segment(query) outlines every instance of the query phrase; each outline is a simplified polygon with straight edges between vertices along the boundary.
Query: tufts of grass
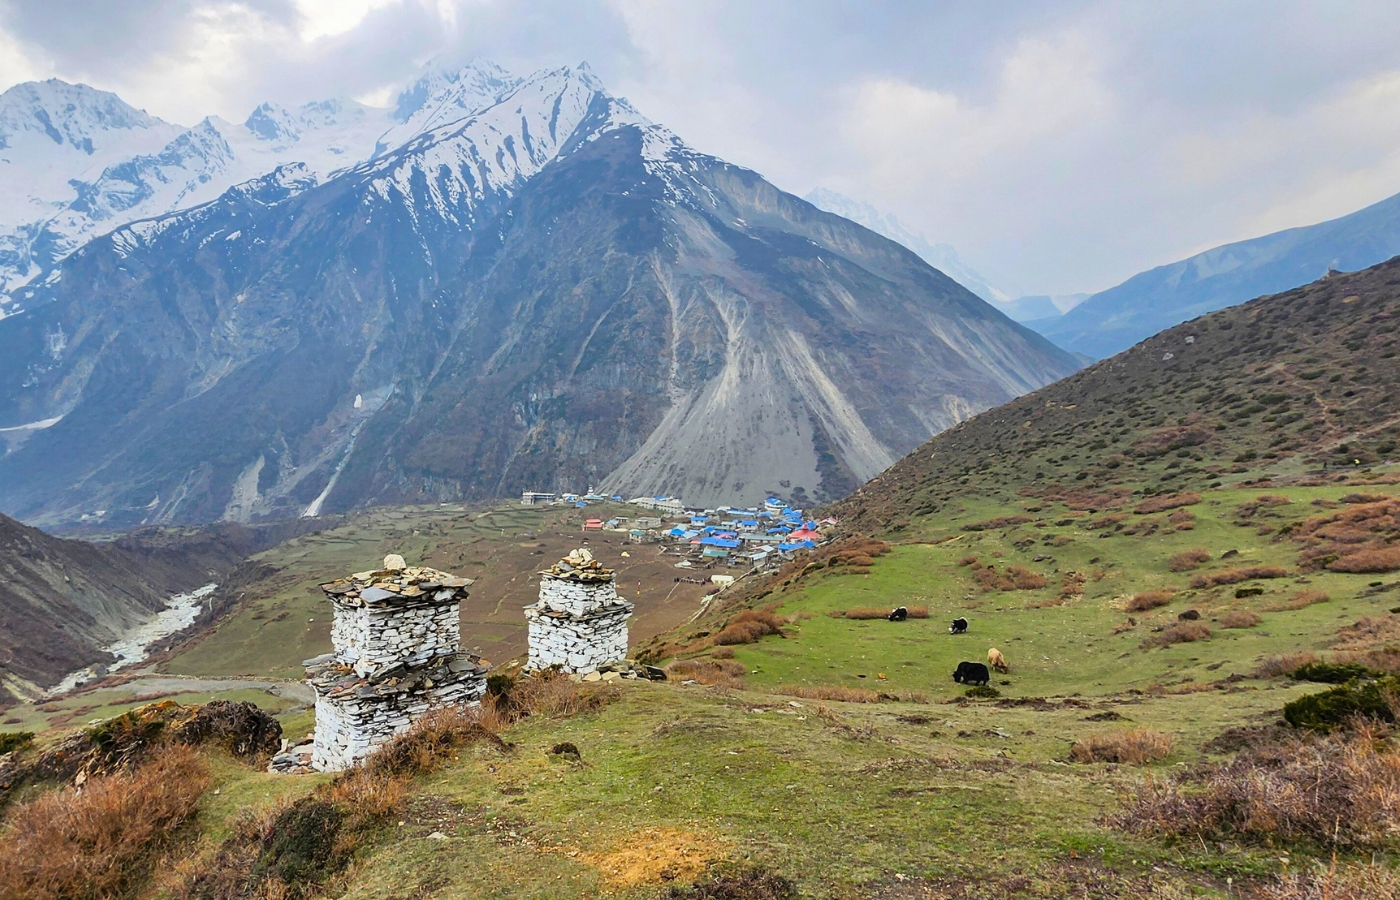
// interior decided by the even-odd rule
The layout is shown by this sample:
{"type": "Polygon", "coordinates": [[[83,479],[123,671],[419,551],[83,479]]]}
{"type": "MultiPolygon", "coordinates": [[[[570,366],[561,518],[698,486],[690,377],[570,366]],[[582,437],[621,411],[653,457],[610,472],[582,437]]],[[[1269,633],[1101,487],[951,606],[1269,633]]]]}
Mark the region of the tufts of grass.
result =
{"type": "Polygon", "coordinates": [[[1254,671],[1254,676],[1260,678],[1270,678],[1290,676],[1301,667],[1317,662],[1318,658],[1316,654],[1308,651],[1299,652],[1276,655],[1265,658],[1254,671]]]}
{"type": "Polygon", "coordinates": [[[1145,728],[1137,728],[1124,731],[1093,733],[1074,743],[1070,750],[1070,758],[1079,763],[1106,762],[1141,765],[1161,760],[1170,754],[1174,742],[1168,734],[1145,728]]]}
{"type": "Polygon", "coordinates": [[[688,659],[672,661],[665,668],[669,680],[674,681],[692,680],[702,684],[738,689],[743,687],[743,678],[748,671],[744,664],[732,659],[688,659]]]}
{"type": "Polygon", "coordinates": [[[876,691],[857,687],[837,685],[795,685],[776,687],[776,694],[812,700],[860,703],[876,703],[883,699],[882,695],[876,691]]]}
{"type": "Polygon", "coordinates": [[[798,896],[796,885],[788,879],[761,868],[754,867],[730,872],[716,872],[700,882],[685,887],[673,886],[666,895],[667,900],[795,900],[798,896]]]}

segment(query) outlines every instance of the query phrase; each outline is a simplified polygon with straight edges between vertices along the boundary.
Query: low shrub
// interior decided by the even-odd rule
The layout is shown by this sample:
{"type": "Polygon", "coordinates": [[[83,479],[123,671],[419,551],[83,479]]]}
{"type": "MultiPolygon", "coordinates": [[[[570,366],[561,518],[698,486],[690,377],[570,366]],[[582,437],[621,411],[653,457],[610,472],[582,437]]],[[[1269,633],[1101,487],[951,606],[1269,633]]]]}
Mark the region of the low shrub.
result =
{"type": "Polygon", "coordinates": [[[848,619],[859,620],[869,620],[886,619],[889,615],[889,610],[878,609],[874,608],[855,608],[844,611],[843,617],[848,619]]]}
{"type": "Polygon", "coordinates": [[[1379,680],[1343,684],[1323,693],[1306,695],[1285,704],[1283,711],[1284,719],[1293,727],[1326,733],[1349,727],[1359,720],[1371,720],[1385,722],[1395,722],[1395,698],[1400,682],[1394,675],[1379,680]]]}
{"type": "Polygon", "coordinates": [[[1045,576],[1020,566],[1014,565],[1009,568],[1009,573],[1017,590],[1033,590],[1045,587],[1048,582],[1045,576]]]}
{"type": "Polygon", "coordinates": [[[1135,507],[1134,512],[1140,515],[1150,514],[1192,505],[1200,503],[1202,498],[1199,493],[1191,492],[1183,492],[1178,494],[1149,498],[1135,507]]]}
{"type": "Polygon", "coordinates": [[[1262,620],[1260,615],[1250,610],[1240,609],[1228,611],[1220,616],[1218,622],[1222,628],[1231,629],[1240,629],[1253,627],[1259,624],[1262,620]]]}
{"type": "Polygon", "coordinates": [[[731,646],[718,646],[711,649],[709,656],[714,659],[733,659],[736,653],[731,646]]]}
{"type": "Polygon", "coordinates": [[[1353,679],[1369,677],[1378,674],[1367,667],[1358,663],[1336,663],[1320,661],[1313,661],[1299,666],[1289,675],[1295,680],[1319,683],[1343,684],[1353,679]]]}
{"type": "Polygon", "coordinates": [[[1210,639],[1211,631],[1209,627],[1203,623],[1195,621],[1177,622],[1161,631],[1144,640],[1140,645],[1143,650],[1154,647],[1164,647],[1179,643],[1186,643],[1210,639]]]}
{"type": "Polygon", "coordinates": [[[964,696],[973,699],[996,699],[1001,696],[1000,691],[989,685],[975,685],[965,689],[964,696]]]}
{"type": "Polygon", "coordinates": [[[1079,763],[1107,762],[1139,765],[1157,761],[1164,758],[1170,754],[1173,742],[1169,735],[1146,728],[1138,728],[1125,731],[1093,733],[1073,744],[1070,750],[1070,758],[1079,763]]]}
{"type": "Polygon", "coordinates": [[[1265,611],[1288,611],[1301,609],[1314,604],[1330,601],[1330,597],[1326,592],[1314,589],[1305,589],[1294,593],[1287,599],[1277,604],[1267,607],[1265,611]]]}
{"type": "Polygon", "coordinates": [[[187,747],[164,747],[134,769],[90,778],[79,788],[65,787],[39,795],[12,808],[0,836],[0,896],[36,900],[79,900],[125,896],[140,882],[186,821],[195,813],[200,796],[209,780],[199,756],[187,747]]]}
{"type": "Polygon", "coordinates": [[[1125,607],[1127,611],[1137,612],[1150,610],[1164,606],[1170,603],[1175,591],[1168,589],[1140,592],[1130,598],[1125,607]]]}
{"type": "Polygon", "coordinates": [[[1245,839],[1262,843],[1303,840],[1349,847],[1383,846],[1400,827],[1400,757],[1383,751],[1375,735],[1365,732],[1352,735],[1299,739],[1242,750],[1233,760],[1177,774],[1166,780],[1147,779],[1122,814],[1110,820],[1114,825],[1139,835],[1158,837],[1165,835],[1201,839],[1245,839]]]}
{"type": "Polygon", "coordinates": [[[755,643],[765,635],[783,635],[782,627],[786,622],[770,610],[745,610],[736,615],[713,639],[714,644],[724,646],[755,643]]]}
{"type": "Polygon", "coordinates": [[[1288,577],[1288,571],[1279,566],[1252,566],[1228,569],[1196,576],[1191,579],[1190,587],[1197,589],[1220,585],[1234,584],[1250,580],[1288,577]]]}
{"type": "Polygon", "coordinates": [[[1363,550],[1343,556],[1328,563],[1327,568],[1332,571],[1347,573],[1382,573],[1400,570],[1400,545],[1363,550]]]}

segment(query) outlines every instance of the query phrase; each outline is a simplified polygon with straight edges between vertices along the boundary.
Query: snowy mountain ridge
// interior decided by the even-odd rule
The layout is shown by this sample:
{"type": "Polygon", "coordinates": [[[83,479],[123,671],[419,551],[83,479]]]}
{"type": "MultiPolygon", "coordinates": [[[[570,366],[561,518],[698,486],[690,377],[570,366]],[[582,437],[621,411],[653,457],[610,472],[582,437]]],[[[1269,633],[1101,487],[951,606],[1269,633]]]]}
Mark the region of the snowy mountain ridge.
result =
{"type": "MultiPolygon", "coordinates": [[[[17,290],[86,242],[135,220],[157,217],[212,201],[233,185],[257,179],[281,167],[300,163],[317,180],[392,151],[417,137],[494,106],[525,82],[490,61],[477,60],[456,68],[430,62],[399,95],[392,109],[373,108],[344,97],[312,102],[293,109],[263,102],[239,125],[211,115],[187,130],[164,122],[122,102],[115,94],[57,81],[17,85],[0,95],[0,238],[0,293],[17,290]],[[55,141],[66,149],[55,154],[55,141]]],[[[0,317],[15,310],[0,299],[0,317]]]]}

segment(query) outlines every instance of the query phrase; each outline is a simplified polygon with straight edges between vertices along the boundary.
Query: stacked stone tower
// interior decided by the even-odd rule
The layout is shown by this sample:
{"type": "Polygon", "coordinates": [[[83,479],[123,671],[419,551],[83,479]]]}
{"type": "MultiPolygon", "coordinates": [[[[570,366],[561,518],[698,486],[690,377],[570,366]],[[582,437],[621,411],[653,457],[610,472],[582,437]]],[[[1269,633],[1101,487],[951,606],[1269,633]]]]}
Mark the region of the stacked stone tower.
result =
{"type": "Polygon", "coordinates": [[[478,657],[460,650],[460,605],[472,581],[425,567],[408,567],[399,555],[389,555],[380,570],[359,573],[321,586],[335,608],[331,633],[334,652],[306,661],[307,678],[316,695],[316,719],[311,767],[325,772],[347,769],[382,744],[408,729],[419,716],[436,707],[478,703],[485,692],[487,668],[478,657]]]}
{"type": "Polygon", "coordinates": [[[528,671],[557,667],[564,672],[584,674],[596,671],[603,665],[626,659],[628,647],[628,621],[634,606],[617,595],[614,573],[604,567],[586,550],[575,550],[540,576],[539,601],[525,609],[528,626],[529,648],[528,671]]]}

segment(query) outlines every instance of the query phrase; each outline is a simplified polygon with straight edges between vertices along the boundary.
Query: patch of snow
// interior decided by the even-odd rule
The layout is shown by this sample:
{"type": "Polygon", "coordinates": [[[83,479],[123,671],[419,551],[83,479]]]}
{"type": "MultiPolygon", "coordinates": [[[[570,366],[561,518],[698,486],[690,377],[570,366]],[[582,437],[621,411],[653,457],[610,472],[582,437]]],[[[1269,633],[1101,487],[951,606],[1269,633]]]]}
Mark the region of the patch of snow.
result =
{"type": "Polygon", "coordinates": [[[64,416],[58,416],[22,425],[6,427],[0,428],[0,433],[13,433],[46,429],[58,423],[64,416]]]}

